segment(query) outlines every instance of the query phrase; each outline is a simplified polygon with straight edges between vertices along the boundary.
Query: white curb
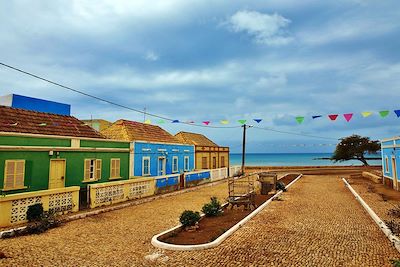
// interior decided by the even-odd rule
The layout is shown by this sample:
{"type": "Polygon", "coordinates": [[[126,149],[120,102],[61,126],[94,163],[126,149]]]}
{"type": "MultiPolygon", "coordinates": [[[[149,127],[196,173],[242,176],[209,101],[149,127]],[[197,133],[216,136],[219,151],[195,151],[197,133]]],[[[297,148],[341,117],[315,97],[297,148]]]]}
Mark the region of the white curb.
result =
{"type": "MultiPolygon", "coordinates": [[[[181,228],[182,226],[181,224],[174,227],[152,237],[151,242],[152,245],[159,248],[170,250],[188,251],[189,250],[202,250],[212,248],[217,246],[221,244],[225,239],[231,235],[238,229],[255,216],[269,204],[277,197],[282,194],[283,191],[280,190],[272,197],[243,219],[224,233],[213,241],[208,243],[195,245],[178,245],[166,243],[158,240],[159,237],[177,229],[181,228]]],[[[303,176],[300,174],[297,178],[287,185],[286,188],[288,188],[303,176]]]]}
{"type": "Polygon", "coordinates": [[[387,237],[394,245],[396,249],[400,252],[400,239],[391,232],[390,228],[387,227],[387,226],[377,215],[359,195],[351,186],[346,180],[345,178],[342,178],[343,182],[344,182],[346,187],[348,188],[358,201],[364,208],[371,217],[382,231],[387,237]]]}

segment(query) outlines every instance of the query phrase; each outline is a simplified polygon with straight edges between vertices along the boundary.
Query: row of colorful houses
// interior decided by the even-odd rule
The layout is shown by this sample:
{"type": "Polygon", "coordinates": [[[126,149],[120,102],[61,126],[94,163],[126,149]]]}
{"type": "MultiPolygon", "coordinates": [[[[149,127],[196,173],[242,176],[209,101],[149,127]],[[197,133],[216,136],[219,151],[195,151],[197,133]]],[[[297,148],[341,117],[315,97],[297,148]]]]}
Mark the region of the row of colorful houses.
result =
{"type": "Polygon", "coordinates": [[[43,201],[44,197],[39,198],[34,193],[39,191],[48,196],[48,207],[62,203],[75,209],[88,206],[90,201],[90,187],[96,192],[93,198],[102,198],[104,202],[115,199],[123,190],[117,186],[127,183],[130,187],[127,198],[136,194],[141,196],[151,187],[148,178],[154,178],[154,186],[164,189],[172,188],[178,189],[211,177],[210,169],[229,168],[229,148],[219,146],[201,134],[181,132],[174,136],[158,126],[120,119],[114,123],[104,123],[97,130],[91,127],[87,123],[70,116],[70,107],[65,104],[13,95],[0,99],[0,193],[0,212],[4,209],[15,210],[15,216],[23,216],[21,210],[26,210],[27,206],[37,201],[43,201]],[[73,203],[73,198],[79,193],[79,203],[73,203]],[[2,202],[15,196],[7,206],[2,202]],[[22,196],[23,201],[16,196],[22,196]]]}
{"type": "Polygon", "coordinates": [[[383,139],[381,143],[382,163],[383,183],[388,186],[396,190],[400,191],[400,180],[399,182],[400,174],[400,136],[391,138],[383,139]]]}

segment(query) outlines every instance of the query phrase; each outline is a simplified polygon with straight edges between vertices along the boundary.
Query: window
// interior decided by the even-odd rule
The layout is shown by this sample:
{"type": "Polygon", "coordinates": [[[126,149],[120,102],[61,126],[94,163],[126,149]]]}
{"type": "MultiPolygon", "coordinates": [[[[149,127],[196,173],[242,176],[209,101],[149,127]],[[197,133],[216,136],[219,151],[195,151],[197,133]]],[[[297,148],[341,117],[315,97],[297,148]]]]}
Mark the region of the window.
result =
{"type": "Polygon", "coordinates": [[[25,160],[6,160],[5,163],[5,169],[4,182],[3,189],[8,190],[16,189],[20,189],[24,188],[25,163],[25,160]]]}
{"type": "Polygon", "coordinates": [[[177,156],[173,156],[172,165],[172,172],[178,172],[178,158],[177,156]]]}
{"type": "Polygon", "coordinates": [[[388,158],[389,157],[385,156],[385,173],[388,173],[389,171],[389,163],[388,158]]]}
{"type": "Polygon", "coordinates": [[[207,163],[207,157],[202,157],[202,169],[207,169],[208,168],[207,163]]]}
{"type": "Polygon", "coordinates": [[[85,159],[85,167],[84,180],[87,181],[95,181],[101,179],[101,173],[102,163],[101,159],[85,159]]]}
{"type": "Polygon", "coordinates": [[[186,156],[184,158],[184,171],[189,171],[189,158],[190,157],[186,156]]]}
{"type": "Polygon", "coordinates": [[[122,177],[120,175],[120,159],[111,159],[110,168],[111,173],[110,178],[118,178],[122,177]]]}
{"type": "Polygon", "coordinates": [[[217,166],[217,161],[216,157],[213,157],[212,160],[213,164],[212,165],[213,167],[211,168],[215,169],[217,166]]]}
{"type": "Polygon", "coordinates": [[[146,176],[150,175],[150,157],[143,157],[142,160],[142,176],[146,176]]]}
{"type": "Polygon", "coordinates": [[[225,167],[225,157],[223,156],[221,156],[221,167],[220,165],[221,168],[225,167]]]}

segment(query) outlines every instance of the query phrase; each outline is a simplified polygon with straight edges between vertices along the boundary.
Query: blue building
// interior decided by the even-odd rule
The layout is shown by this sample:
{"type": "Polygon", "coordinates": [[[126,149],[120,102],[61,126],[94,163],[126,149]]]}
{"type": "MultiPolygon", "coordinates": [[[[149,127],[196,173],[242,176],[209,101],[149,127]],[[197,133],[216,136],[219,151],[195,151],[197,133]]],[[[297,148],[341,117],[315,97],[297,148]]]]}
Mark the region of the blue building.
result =
{"type": "Polygon", "coordinates": [[[399,190],[400,163],[400,136],[387,139],[383,139],[381,142],[382,162],[383,182],[384,184],[397,190],[399,190]]]}
{"type": "Polygon", "coordinates": [[[131,176],[163,176],[174,175],[178,176],[183,173],[193,171],[195,167],[194,146],[182,143],[172,135],[158,126],[131,121],[125,120],[119,120],[103,131],[101,133],[108,138],[120,140],[131,141],[131,176]]]}
{"type": "Polygon", "coordinates": [[[14,94],[2,96],[0,98],[0,105],[34,111],[50,113],[54,114],[70,116],[71,106],[66,104],[35,98],[14,94]]]}

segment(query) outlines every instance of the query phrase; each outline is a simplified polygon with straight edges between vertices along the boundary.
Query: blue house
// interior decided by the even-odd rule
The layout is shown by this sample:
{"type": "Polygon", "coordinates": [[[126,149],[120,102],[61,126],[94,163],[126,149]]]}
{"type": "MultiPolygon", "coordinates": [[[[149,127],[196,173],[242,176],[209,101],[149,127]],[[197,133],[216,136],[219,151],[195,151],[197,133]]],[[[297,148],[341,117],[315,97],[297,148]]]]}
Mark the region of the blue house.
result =
{"type": "Polygon", "coordinates": [[[383,183],[388,186],[397,190],[399,190],[400,163],[400,136],[387,139],[383,139],[381,142],[382,161],[383,183]]]}
{"type": "Polygon", "coordinates": [[[131,176],[171,176],[164,182],[172,184],[179,181],[180,174],[187,172],[193,171],[195,167],[194,146],[182,143],[172,135],[158,126],[131,121],[125,120],[118,120],[108,128],[100,132],[108,138],[129,141],[131,142],[131,176]]]}

